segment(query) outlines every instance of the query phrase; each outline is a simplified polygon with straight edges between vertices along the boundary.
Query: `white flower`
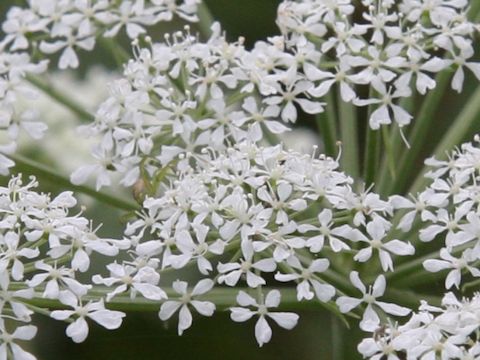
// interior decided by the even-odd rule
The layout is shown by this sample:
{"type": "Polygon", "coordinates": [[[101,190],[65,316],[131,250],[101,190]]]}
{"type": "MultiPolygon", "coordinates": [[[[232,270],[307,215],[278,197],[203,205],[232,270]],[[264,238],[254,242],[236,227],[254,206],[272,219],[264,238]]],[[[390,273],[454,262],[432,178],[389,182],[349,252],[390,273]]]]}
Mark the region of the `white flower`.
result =
{"type": "Polygon", "coordinates": [[[386,231],[390,229],[385,228],[384,222],[377,217],[367,224],[366,228],[369,238],[365,237],[362,233],[360,238],[356,241],[367,243],[370,246],[360,249],[353,259],[360,262],[365,262],[370,259],[374,250],[378,251],[381,264],[383,271],[393,270],[393,262],[389,253],[405,256],[406,255],[413,255],[415,251],[414,247],[408,242],[406,243],[399,240],[392,240],[385,243],[381,242],[386,238],[386,231]]]}
{"type": "Polygon", "coordinates": [[[423,263],[424,268],[428,271],[433,272],[437,272],[446,269],[452,269],[448,274],[445,280],[445,288],[450,289],[453,285],[458,289],[460,285],[462,272],[466,270],[476,277],[480,277],[480,270],[470,265],[474,263],[478,260],[478,256],[475,255],[472,249],[466,249],[462,254],[461,258],[454,258],[445,247],[440,250],[440,256],[442,260],[432,259],[425,260],[423,263]]]}
{"type": "Polygon", "coordinates": [[[363,303],[367,304],[364,314],[360,323],[360,328],[365,331],[373,331],[380,325],[380,319],[374,309],[374,305],[379,307],[387,313],[397,316],[404,316],[410,313],[410,309],[393,304],[375,300],[384,294],[386,286],[385,276],[379,275],[375,281],[373,287],[369,287],[368,291],[360,279],[358,272],[352,271],[350,274],[350,282],[359,290],[360,290],[363,296],[359,299],[346,296],[342,296],[337,299],[336,302],[341,312],[346,313],[363,303]]]}
{"type": "Polygon", "coordinates": [[[266,296],[264,302],[259,303],[252,297],[241,290],[237,296],[237,302],[241,307],[234,307],[230,308],[231,314],[231,319],[236,322],[243,322],[248,320],[255,315],[259,316],[255,326],[255,336],[257,341],[260,346],[270,341],[272,335],[272,331],[266,319],[267,317],[273,320],[281,327],[289,330],[296,326],[299,317],[297,314],[285,312],[271,312],[268,308],[277,307],[280,305],[281,295],[278,290],[271,290],[266,296]],[[246,307],[255,307],[255,310],[251,310],[246,307]]]}
{"type": "Polygon", "coordinates": [[[164,321],[170,318],[176,311],[180,309],[179,313],[178,334],[182,335],[184,330],[188,329],[192,324],[192,315],[188,306],[189,304],[199,313],[204,316],[212,316],[215,310],[215,304],[211,302],[207,301],[193,300],[194,297],[203,295],[210,291],[214,287],[214,282],[210,279],[201,279],[195,286],[191,292],[187,291],[188,283],[186,282],[178,280],[172,283],[173,289],[182,297],[178,300],[168,300],[163,303],[160,309],[159,315],[160,319],[164,321]]]}
{"type": "Polygon", "coordinates": [[[344,238],[350,240],[357,240],[363,236],[358,229],[354,229],[348,225],[342,225],[334,228],[333,213],[330,209],[323,209],[318,216],[318,220],[320,225],[319,227],[311,224],[303,224],[298,227],[299,232],[303,233],[311,231],[318,231],[320,234],[309,238],[306,243],[306,246],[310,248],[310,251],[316,253],[322,250],[326,239],[328,240],[330,248],[335,252],[338,252],[350,249],[349,245],[339,239],[344,238]]]}
{"type": "Polygon", "coordinates": [[[73,308],[75,310],[55,310],[49,315],[56,320],[65,320],[72,317],[75,319],[66,329],[66,335],[70,337],[74,342],[79,343],[84,341],[88,335],[88,326],[86,318],[89,318],[107,329],[111,330],[119,328],[125,315],[123,312],[110,310],[106,309],[102,300],[94,302],[90,302],[83,306],[79,299],[71,291],[62,291],[60,294],[59,299],[62,303],[73,308]]]}
{"type": "Polygon", "coordinates": [[[13,333],[9,333],[5,328],[4,320],[0,318],[0,359],[9,359],[11,354],[13,360],[35,360],[36,357],[24,350],[18,345],[15,343],[19,340],[30,340],[34,338],[37,332],[37,328],[32,325],[20,326],[15,329],[13,333]]]}
{"type": "Polygon", "coordinates": [[[136,296],[137,291],[144,297],[151,300],[157,300],[166,299],[167,297],[166,293],[157,285],[160,279],[160,276],[155,269],[148,266],[144,266],[139,268],[129,265],[122,265],[115,263],[113,263],[106,266],[110,273],[110,277],[104,278],[97,274],[93,276],[92,281],[97,284],[103,284],[109,287],[117,283],[121,284],[111,292],[107,294],[106,300],[110,301],[113,297],[126,291],[130,291],[130,295],[133,300],[136,296]]]}
{"type": "Polygon", "coordinates": [[[332,285],[322,282],[316,277],[315,273],[320,273],[325,271],[329,268],[329,263],[328,259],[316,259],[311,262],[308,268],[303,268],[299,262],[293,262],[292,267],[300,272],[296,273],[286,274],[279,273],[275,274],[275,279],[283,282],[294,281],[298,281],[297,290],[297,300],[301,301],[302,299],[311,300],[316,296],[320,301],[327,302],[331,300],[335,294],[335,289],[332,285]],[[311,291],[311,287],[313,287],[314,292],[311,291]]]}
{"type": "Polygon", "coordinates": [[[217,267],[218,272],[221,274],[217,279],[220,284],[224,283],[229,286],[235,286],[239,281],[241,276],[244,275],[248,286],[254,288],[266,284],[265,279],[253,272],[256,270],[260,272],[273,272],[276,268],[276,264],[273,258],[266,258],[255,261],[253,260],[254,256],[254,251],[253,246],[250,241],[243,241],[241,244],[242,252],[245,258],[238,263],[227,263],[225,264],[219,263],[217,267]]]}
{"type": "Polygon", "coordinates": [[[74,279],[74,270],[69,268],[63,267],[57,268],[56,262],[53,266],[46,263],[42,260],[35,262],[35,268],[45,272],[34,275],[31,279],[26,281],[26,284],[30,287],[34,288],[46,282],[45,288],[42,297],[53,299],[57,299],[60,296],[61,286],[65,286],[75,294],[79,296],[86,295],[87,291],[91,288],[91,285],[84,285],[74,279]]]}

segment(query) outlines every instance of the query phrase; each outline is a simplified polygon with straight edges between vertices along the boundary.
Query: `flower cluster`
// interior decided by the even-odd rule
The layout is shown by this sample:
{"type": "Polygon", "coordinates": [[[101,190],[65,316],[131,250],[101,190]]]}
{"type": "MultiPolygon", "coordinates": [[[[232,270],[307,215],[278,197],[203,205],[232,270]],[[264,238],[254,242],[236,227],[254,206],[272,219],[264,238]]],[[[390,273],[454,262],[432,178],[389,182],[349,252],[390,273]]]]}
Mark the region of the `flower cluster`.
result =
{"type": "Polygon", "coordinates": [[[465,69],[470,70],[480,80],[480,64],[471,60],[474,55],[473,38],[479,27],[467,19],[468,1],[361,0],[363,7],[356,7],[351,0],[332,1],[316,0],[289,1],[279,5],[277,22],[283,34],[287,47],[298,60],[299,69],[314,86],[307,91],[313,97],[322,97],[329,93],[334,84],[338,85],[340,98],[345,102],[360,106],[373,106],[369,122],[371,129],[378,129],[381,125],[395,123],[401,128],[411,122],[412,117],[399,103],[401,99],[409,97],[415,90],[422,95],[436,87],[436,82],[431,76],[447,68],[455,72],[451,85],[454,90],[461,92],[463,86],[465,69]],[[366,99],[362,93],[361,85],[370,85],[372,90],[366,99]]]}
{"type": "Polygon", "coordinates": [[[170,21],[175,14],[189,21],[196,21],[197,0],[176,1],[178,0],[126,1],[119,2],[110,0],[93,1],[89,0],[55,0],[49,1],[31,0],[27,8],[13,7],[8,11],[6,20],[2,23],[2,29],[6,36],[0,41],[0,128],[7,136],[7,142],[0,146],[0,173],[5,175],[14,164],[6,155],[11,154],[16,149],[16,140],[21,128],[34,139],[41,138],[47,126],[37,119],[38,115],[33,108],[21,109],[16,105],[21,98],[30,101],[38,96],[37,92],[26,80],[29,75],[41,74],[47,70],[48,60],[37,61],[39,57],[43,58],[59,52],[58,69],[77,68],[79,64],[78,49],[89,51],[93,50],[97,37],[114,37],[124,26],[129,37],[135,38],[146,31],[145,26],[153,25],[161,21],[170,21]]]}
{"type": "Polygon", "coordinates": [[[15,344],[16,339],[29,340],[36,334],[36,327],[32,325],[17,325],[31,322],[34,306],[33,298],[57,299],[63,304],[74,308],[74,310],[58,310],[51,313],[52,318],[62,320],[74,316],[74,321],[67,329],[67,333],[74,341],[84,341],[89,329],[84,317],[88,317],[109,329],[120,327],[123,313],[106,309],[101,298],[82,305],[83,298],[92,286],[81,282],[76,277],[77,273],[87,271],[90,266],[90,257],[94,252],[109,256],[115,256],[129,243],[126,241],[98,238],[89,221],[80,214],[71,216],[68,211],[77,204],[71,192],[64,192],[52,199],[48,195],[34,192],[37,182],[33,179],[25,185],[19,175],[10,180],[8,186],[0,188],[0,336],[2,343],[0,354],[4,359],[8,345],[16,358],[29,358],[19,346],[15,344]],[[7,329],[7,325],[16,327],[13,333],[7,329]]]}
{"type": "MultiPolygon", "coordinates": [[[[215,286],[240,287],[260,290],[261,296],[254,301],[248,294],[239,292],[238,303],[242,306],[257,306],[260,318],[255,335],[260,345],[270,340],[271,331],[262,317],[267,314],[281,326],[289,328],[294,326],[293,315],[288,315],[284,324],[282,317],[271,314],[267,308],[277,306],[281,301],[280,292],[269,293],[263,298],[262,286],[278,286],[280,282],[295,282],[297,301],[317,299],[326,303],[340,294],[337,301],[341,311],[347,313],[364,301],[367,306],[363,319],[367,329],[380,323],[378,312],[403,316],[409,313],[409,309],[375,300],[384,294],[386,285],[385,278],[380,275],[372,290],[367,290],[360,281],[356,272],[351,273],[352,282],[363,294],[360,300],[342,295],[332,274],[341,271],[337,262],[344,253],[353,262],[368,262],[384,271],[393,270],[392,256],[412,255],[415,251],[411,244],[398,240],[386,241],[386,233],[391,227],[392,206],[373,193],[356,193],[352,188],[352,179],[337,170],[338,164],[331,158],[310,156],[284,150],[279,146],[261,148],[245,141],[221,153],[207,146],[200,154],[179,157],[178,162],[184,164],[162,170],[162,178],[155,190],[156,196],[146,198],[136,220],[128,223],[124,237],[131,242],[130,259],[121,265],[115,262],[109,265],[110,277],[94,276],[94,282],[115,287],[106,298],[111,299],[117,295],[128,291],[133,298],[138,292],[147,299],[160,300],[167,296],[159,284],[161,271],[172,269],[180,270],[193,265],[203,279],[191,293],[186,292],[187,283],[183,281],[173,283],[174,289],[181,294],[181,299],[174,303],[170,300],[163,304],[160,313],[161,320],[169,318],[181,305],[190,303],[202,315],[213,315],[213,304],[196,304],[190,299],[194,295],[204,294],[215,286]],[[309,220],[296,221],[297,217],[309,220]]],[[[180,312],[179,334],[191,325],[191,316],[185,305],[180,312]]],[[[251,311],[232,307],[232,320],[244,321],[254,315],[251,311]]]]}
{"type": "Polygon", "coordinates": [[[430,306],[426,302],[422,302],[418,312],[412,315],[408,322],[401,326],[391,323],[376,329],[372,338],[365,339],[358,345],[358,350],[364,357],[372,360],[387,359],[391,360],[410,359],[459,359],[472,360],[480,358],[480,344],[478,340],[478,330],[480,326],[480,295],[476,295],[469,299],[458,300],[453,293],[447,293],[443,298],[441,307],[430,306]]]}
{"type": "Polygon", "coordinates": [[[293,57],[275,46],[258,47],[252,51],[247,51],[243,46],[243,38],[232,44],[225,40],[218,23],[212,26],[213,34],[206,43],[202,43],[186,29],[184,33],[179,32],[165,37],[166,43],[147,43],[146,47],[134,46],[135,58],[125,66],[124,77],[111,84],[109,98],[102,104],[97,112],[95,122],[86,129],[89,135],[100,134],[102,139],[93,152],[98,164],[82,167],[72,177],[73,183],[83,183],[92,172],[97,175],[97,188],[111,183],[109,173],[115,172],[122,175],[122,183],[129,187],[139,178],[142,171],[152,174],[153,169],[166,165],[179,153],[197,153],[207,145],[217,150],[225,150],[228,144],[241,142],[246,139],[256,142],[260,141],[264,130],[276,134],[285,132],[289,129],[276,119],[295,121],[297,117],[295,103],[308,113],[322,112],[322,105],[307,98],[306,92],[313,85],[297,74],[293,57]]]}
{"type": "Polygon", "coordinates": [[[437,247],[442,247],[439,253],[440,259],[427,259],[423,264],[426,271],[435,272],[449,269],[445,282],[445,289],[459,288],[462,280],[462,276],[480,277],[480,271],[477,264],[480,259],[480,244],[478,236],[480,232],[480,221],[479,210],[480,194],[478,165],[480,161],[479,139],[478,135],[473,142],[466,143],[450,154],[448,160],[442,161],[433,158],[425,160],[427,164],[433,168],[425,176],[433,180],[429,186],[410,200],[395,195],[391,199],[396,208],[406,210],[398,226],[405,231],[411,230],[414,221],[420,226],[415,229],[421,242],[428,243],[432,242],[437,247]]]}
{"type": "Polygon", "coordinates": [[[437,86],[434,73],[453,71],[452,89],[462,91],[465,67],[480,79],[480,64],[473,61],[473,38],[479,27],[467,19],[468,0],[362,0],[356,9],[350,0],[287,0],[280,3],[277,22],[282,34],[256,43],[250,51],[244,47],[244,38],[229,44],[218,23],[211,25],[211,37],[203,43],[189,28],[166,36],[163,43],[152,42],[145,28],[176,16],[195,22],[199,0],[58,0],[54,1],[30,0],[28,8],[12,7],[2,27],[6,35],[0,43],[0,125],[9,139],[0,149],[0,174],[6,174],[13,163],[6,155],[14,150],[20,128],[39,139],[47,128],[30,108],[21,107],[21,98],[32,99],[36,95],[26,83],[47,70],[47,56],[58,54],[58,69],[79,67],[78,50],[93,50],[97,39],[116,36],[123,27],[132,41],[134,58],[125,63],[121,78],[110,83],[108,98],[100,104],[93,122],[80,128],[90,138],[99,138],[92,151],[96,164],[79,167],[71,176],[72,183],[81,184],[95,176],[97,190],[117,182],[131,188],[140,210],[131,212],[121,240],[99,238],[90,221],[80,213],[70,215],[77,202],[70,191],[53,197],[35,192],[36,180],[24,184],[19,176],[13,177],[6,187],[0,187],[0,358],[32,359],[16,342],[34,338],[37,328],[29,324],[35,311],[69,323],[65,333],[75,342],[83,342],[88,334],[88,318],[108,329],[118,329],[125,314],[107,309],[110,302],[155,305],[162,322],[178,315],[178,335],[191,327],[194,313],[209,317],[219,310],[229,310],[232,321],[243,322],[256,318],[255,336],[260,347],[271,340],[273,323],[288,330],[296,326],[300,316],[284,310],[287,301],[316,302],[337,313],[353,314],[360,319],[360,329],[374,334],[359,345],[359,352],[370,359],[472,359],[480,357],[478,340],[480,297],[459,301],[451,292],[444,295],[442,307],[429,306],[425,300],[405,325],[382,325],[389,316],[405,317],[411,310],[391,301],[395,292],[391,288],[399,258],[423,253],[427,244],[438,251],[417,262],[428,274],[447,270],[445,289],[476,286],[479,277],[480,245],[480,136],[452,152],[447,161],[429,159],[431,185],[409,198],[392,194],[387,200],[339,170],[338,159],[316,154],[301,154],[278,145],[260,146],[261,141],[286,132],[302,111],[311,115],[323,112],[323,100],[338,88],[337,102],[369,107],[366,129],[394,123],[401,128],[413,119],[399,102],[416,92],[423,95],[437,86]],[[104,273],[87,273],[96,253],[111,258],[104,273]],[[52,307],[37,308],[40,298],[48,299],[52,307]],[[177,279],[173,282],[165,280],[165,272],[175,272],[177,279]],[[91,275],[91,284],[79,280],[91,275]]]}

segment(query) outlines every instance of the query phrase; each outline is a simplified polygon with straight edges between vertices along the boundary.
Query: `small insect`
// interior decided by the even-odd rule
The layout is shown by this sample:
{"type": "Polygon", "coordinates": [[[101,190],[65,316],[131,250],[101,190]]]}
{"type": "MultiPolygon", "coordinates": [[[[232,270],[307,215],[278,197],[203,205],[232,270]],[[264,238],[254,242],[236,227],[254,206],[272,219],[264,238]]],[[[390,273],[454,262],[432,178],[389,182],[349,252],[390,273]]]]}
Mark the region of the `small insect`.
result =
{"type": "Polygon", "coordinates": [[[374,331],[373,336],[375,341],[379,341],[380,340],[388,335],[387,332],[388,327],[384,324],[383,324],[374,331]]]}

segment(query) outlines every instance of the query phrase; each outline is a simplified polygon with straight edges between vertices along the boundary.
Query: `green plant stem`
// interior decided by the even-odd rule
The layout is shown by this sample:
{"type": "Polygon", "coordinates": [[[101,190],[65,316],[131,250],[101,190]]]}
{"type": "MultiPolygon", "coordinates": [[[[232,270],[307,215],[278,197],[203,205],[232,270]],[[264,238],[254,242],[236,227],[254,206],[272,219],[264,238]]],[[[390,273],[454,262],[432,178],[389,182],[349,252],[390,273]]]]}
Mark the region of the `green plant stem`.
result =
{"type": "MultiPolygon", "coordinates": [[[[395,161],[395,155],[393,151],[393,148],[392,139],[389,133],[389,129],[385,126],[381,129],[382,131],[383,141],[385,148],[385,159],[391,180],[393,180],[396,178],[395,161]]],[[[378,178],[376,182],[377,184],[378,182],[378,178]]]]}
{"type": "Polygon", "coordinates": [[[429,295],[425,294],[421,294],[415,291],[410,291],[410,290],[390,288],[387,285],[387,289],[382,299],[383,300],[390,301],[394,303],[402,303],[402,305],[414,310],[418,309],[420,304],[420,300],[426,300],[430,305],[437,306],[441,306],[441,298],[437,296],[429,295]]]}
{"type": "MultiPolygon", "coordinates": [[[[434,277],[444,277],[444,272],[430,273],[426,273],[423,267],[423,261],[430,259],[438,259],[440,256],[440,251],[438,250],[400,265],[395,268],[395,271],[387,273],[385,276],[388,284],[397,287],[409,287],[425,283],[434,277]],[[418,275],[413,276],[414,274],[418,275]]],[[[467,243],[467,244],[455,248],[452,252],[452,256],[459,254],[472,245],[467,243]]]]}
{"type": "Polygon", "coordinates": [[[90,122],[94,121],[94,115],[84,109],[84,107],[78,103],[73,99],[69,97],[63,92],[52,85],[53,84],[48,83],[36,76],[31,75],[27,75],[26,78],[30,83],[50,97],[58,102],[67,108],[79,117],[79,119],[86,122],[90,122]]]}
{"type": "Polygon", "coordinates": [[[470,8],[468,12],[468,19],[471,20],[476,20],[478,15],[480,12],[480,2],[478,1],[471,1],[470,4],[470,8]]]}
{"type": "Polygon", "coordinates": [[[324,153],[328,156],[335,157],[336,153],[337,132],[336,127],[336,120],[337,122],[335,111],[335,99],[332,92],[330,91],[326,94],[325,100],[326,102],[325,111],[315,116],[318,131],[323,141],[324,145],[324,153]]]}
{"type": "MultiPolygon", "coordinates": [[[[452,125],[443,137],[435,149],[432,155],[438,159],[446,159],[446,152],[452,150],[457,145],[463,141],[476,121],[478,121],[480,116],[480,87],[473,94],[468,101],[461,112],[452,123],[452,125]]],[[[427,171],[427,167],[424,166],[423,170],[419,173],[409,191],[411,193],[415,193],[421,190],[429,180],[424,177],[424,176],[427,171]]]]}
{"type": "Polygon", "coordinates": [[[332,350],[333,360],[343,360],[345,355],[344,352],[344,333],[345,335],[344,327],[340,326],[339,319],[335,316],[332,315],[330,318],[331,320],[331,328],[332,346],[332,350]]]}
{"type": "Polygon", "coordinates": [[[424,100],[420,110],[414,121],[414,126],[409,137],[411,148],[406,150],[401,158],[398,167],[397,178],[393,181],[389,182],[390,186],[385,191],[386,194],[398,194],[403,193],[408,185],[408,181],[412,178],[413,173],[417,171],[415,164],[422,149],[424,148],[425,140],[432,125],[436,120],[435,115],[437,109],[442,99],[449,82],[451,74],[445,71],[438,74],[436,81],[437,83],[436,88],[429,93],[424,100]]]}
{"type": "Polygon", "coordinates": [[[212,15],[206,3],[206,1],[202,1],[198,7],[198,11],[197,12],[199,19],[198,27],[201,33],[205,38],[209,38],[211,36],[212,30],[211,32],[211,27],[215,20],[212,15]]]}
{"type": "MultiPolygon", "coordinates": [[[[376,176],[375,176],[379,160],[380,150],[379,131],[371,129],[370,124],[370,118],[373,111],[373,105],[369,105],[367,111],[367,115],[365,120],[366,132],[365,140],[363,176],[364,181],[367,188],[371,186],[375,180],[376,176]]],[[[370,85],[369,92],[369,98],[374,98],[376,93],[373,87],[370,85]]]]}
{"type": "Polygon", "coordinates": [[[98,39],[99,44],[105,48],[105,50],[112,55],[118,68],[118,69],[122,69],[124,64],[126,64],[131,57],[127,51],[113,38],[106,38],[102,36],[99,36],[98,39]]]}
{"type": "Polygon", "coordinates": [[[46,166],[17,154],[7,155],[15,161],[18,172],[35,175],[36,177],[54,184],[60,188],[64,188],[84,194],[113,207],[128,211],[139,210],[139,206],[133,202],[127,201],[105,193],[102,193],[86,186],[76,185],[72,184],[68,178],[58,174],[54,171],[46,166]]]}
{"type": "MultiPolygon", "coordinates": [[[[390,133],[391,152],[395,158],[394,157],[395,168],[398,169],[398,159],[411,149],[410,148],[409,144],[406,144],[401,133],[405,131],[397,124],[394,124],[390,133]]],[[[387,187],[391,186],[392,180],[389,176],[389,168],[387,164],[389,160],[387,156],[384,156],[380,168],[380,174],[378,175],[377,192],[381,195],[385,197],[392,194],[387,192],[387,187]]],[[[415,103],[415,95],[406,98],[402,98],[399,105],[411,114],[414,109],[415,103]]],[[[397,175],[397,169],[396,171],[396,177],[397,175]]]]}
{"type": "Polygon", "coordinates": [[[372,130],[367,123],[367,131],[365,153],[364,176],[366,187],[368,187],[374,183],[376,171],[378,167],[378,159],[380,148],[380,143],[379,138],[380,132],[377,130],[372,130]]]}
{"type": "MultiPolygon", "coordinates": [[[[162,302],[150,300],[137,296],[134,300],[127,295],[118,295],[106,303],[106,308],[125,311],[134,311],[143,312],[158,311],[162,302]]],[[[236,304],[236,298],[240,290],[250,293],[253,289],[245,288],[215,288],[208,293],[195,298],[199,300],[213,302],[216,306],[217,310],[227,310],[236,304]]],[[[278,310],[318,310],[322,306],[316,301],[298,302],[295,288],[282,288],[280,291],[282,296],[282,300],[278,310]]],[[[36,292],[32,299],[21,300],[26,303],[41,308],[52,309],[64,309],[68,307],[56,300],[45,299],[41,297],[41,292],[36,292]]],[[[83,296],[82,299],[85,303],[89,301],[94,301],[106,296],[113,289],[96,287],[89,292],[89,295],[83,296]]],[[[182,297],[171,288],[162,289],[167,293],[169,299],[177,299],[182,297]]],[[[265,293],[273,289],[265,287],[263,287],[265,293]]]]}
{"type": "Polygon", "coordinates": [[[465,283],[461,288],[461,292],[464,293],[469,289],[471,288],[476,289],[478,289],[480,285],[480,279],[478,279],[473,281],[465,283]]]}
{"type": "Polygon", "coordinates": [[[356,179],[359,177],[359,156],[358,133],[358,126],[356,108],[351,103],[347,103],[342,100],[340,95],[338,93],[338,106],[339,120],[342,144],[343,144],[341,162],[342,169],[350,176],[356,179]]]}

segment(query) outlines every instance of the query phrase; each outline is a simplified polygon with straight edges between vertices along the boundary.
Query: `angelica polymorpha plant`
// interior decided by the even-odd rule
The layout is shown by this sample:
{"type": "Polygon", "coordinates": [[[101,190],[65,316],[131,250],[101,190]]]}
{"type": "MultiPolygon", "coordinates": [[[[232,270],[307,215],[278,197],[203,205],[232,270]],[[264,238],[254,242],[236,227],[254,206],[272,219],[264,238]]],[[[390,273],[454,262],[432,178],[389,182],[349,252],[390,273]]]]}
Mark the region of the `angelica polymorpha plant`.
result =
{"type": "Polygon", "coordinates": [[[357,349],[362,357],[374,359],[474,359],[480,355],[478,295],[473,293],[480,277],[479,149],[477,137],[461,146],[480,111],[479,93],[475,91],[443,137],[431,140],[435,149],[420,171],[414,163],[425,149],[425,136],[434,125],[448,85],[456,92],[470,94],[464,85],[467,70],[479,79],[480,65],[475,60],[478,2],[434,0],[284,1],[278,6],[278,34],[246,47],[244,37],[230,42],[220,23],[214,22],[205,4],[195,0],[108,1],[30,0],[22,7],[11,7],[2,26],[0,111],[5,142],[0,151],[0,170],[6,177],[14,167],[23,171],[23,176],[14,174],[0,192],[0,357],[18,359],[35,358],[16,342],[32,339],[42,329],[31,323],[35,314],[66,322],[66,335],[76,343],[86,340],[92,321],[110,330],[118,329],[130,309],[152,312],[159,321],[175,321],[179,336],[189,330],[197,316],[209,317],[226,310],[234,323],[255,320],[255,338],[260,347],[271,341],[273,328],[293,329],[301,319],[297,312],[305,308],[331,313],[346,325],[368,333],[357,349]],[[44,118],[50,116],[32,104],[41,91],[82,121],[77,142],[84,136],[95,143],[88,159],[67,178],[21,154],[21,133],[39,140],[48,130],[44,118]],[[79,52],[94,51],[98,42],[120,66],[95,114],[65,92],[41,78],[51,70],[77,69],[80,65],[79,52]],[[72,189],[125,211],[120,238],[99,237],[97,222],[86,219],[83,209],[73,214],[77,202],[72,189]],[[299,122],[316,122],[321,143],[305,154],[284,147],[281,137],[299,122]],[[193,23],[158,38],[154,25],[177,17],[193,23]],[[26,173],[70,189],[57,195],[42,194],[34,177],[25,185],[26,173]],[[129,200],[103,192],[109,187],[130,189],[129,200]],[[131,49],[124,49],[119,38],[125,34],[131,41],[131,49]]]}

